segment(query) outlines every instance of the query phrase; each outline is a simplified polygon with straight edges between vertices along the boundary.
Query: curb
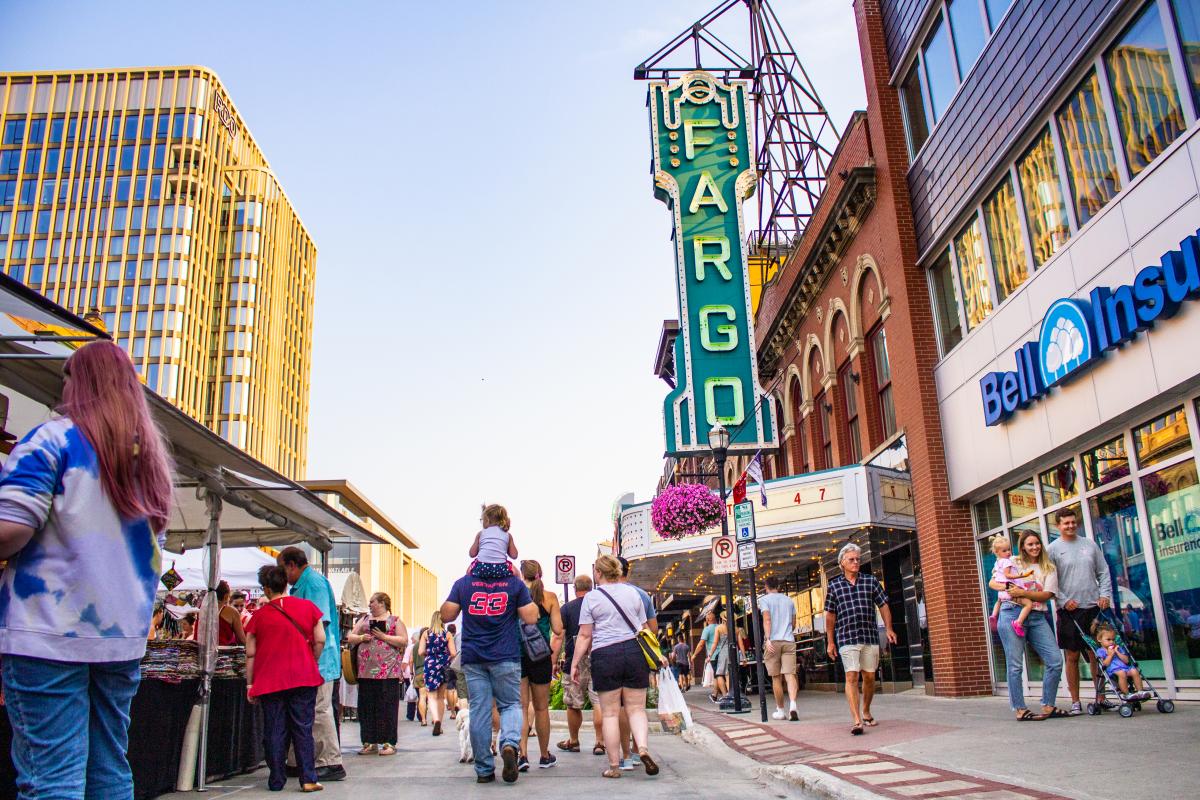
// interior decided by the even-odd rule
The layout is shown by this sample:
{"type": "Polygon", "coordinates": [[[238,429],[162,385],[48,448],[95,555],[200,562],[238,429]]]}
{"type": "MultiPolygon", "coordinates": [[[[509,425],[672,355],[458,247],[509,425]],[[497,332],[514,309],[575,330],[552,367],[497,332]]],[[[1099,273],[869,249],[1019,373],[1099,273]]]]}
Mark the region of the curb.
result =
{"type": "Polygon", "coordinates": [[[803,765],[766,766],[734,750],[712,731],[699,722],[681,736],[686,743],[696,746],[710,754],[736,764],[761,782],[774,785],[792,792],[802,792],[806,798],[821,798],[825,800],[879,800],[879,795],[842,779],[803,765]]]}

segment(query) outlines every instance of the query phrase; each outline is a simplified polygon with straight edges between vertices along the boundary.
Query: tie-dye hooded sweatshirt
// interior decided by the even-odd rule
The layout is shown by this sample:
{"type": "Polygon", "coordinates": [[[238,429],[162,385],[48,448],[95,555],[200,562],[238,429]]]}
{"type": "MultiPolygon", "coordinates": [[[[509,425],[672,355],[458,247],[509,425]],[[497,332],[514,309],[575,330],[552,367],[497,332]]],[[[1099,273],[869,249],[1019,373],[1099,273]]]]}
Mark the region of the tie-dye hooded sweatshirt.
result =
{"type": "Polygon", "coordinates": [[[9,561],[0,581],[0,653],[56,660],[93,663],[136,660],[144,655],[161,561],[161,542],[145,519],[121,520],[103,487],[96,451],[69,418],[59,418],[36,427],[11,452],[0,475],[0,519],[30,526],[36,531],[26,546],[9,561]]]}

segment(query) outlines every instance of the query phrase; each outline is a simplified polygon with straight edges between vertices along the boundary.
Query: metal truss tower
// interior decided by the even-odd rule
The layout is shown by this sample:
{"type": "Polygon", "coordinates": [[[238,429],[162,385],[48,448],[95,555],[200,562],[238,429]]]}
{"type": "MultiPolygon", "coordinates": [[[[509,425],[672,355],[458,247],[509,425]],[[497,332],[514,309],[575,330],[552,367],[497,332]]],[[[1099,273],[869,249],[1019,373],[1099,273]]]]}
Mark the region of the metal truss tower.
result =
{"type": "Polygon", "coordinates": [[[765,283],[792,250],[805,227],[824,188],[826,171],[839,135],[768,0],[724,0],[719,5],[637,66],[633,74],[636,80],[672,80],[693,69],[704,69],[726,80],[749,80],[755,113],[756,168],[759,174],[756,228],[748,234],[748,252],[764,272],[759,279],[765,283]],[[750,50],[747,59],[728,40],[750,50]],[[746,11],[748,28],[739,19],[738,9],[746,11]]]}

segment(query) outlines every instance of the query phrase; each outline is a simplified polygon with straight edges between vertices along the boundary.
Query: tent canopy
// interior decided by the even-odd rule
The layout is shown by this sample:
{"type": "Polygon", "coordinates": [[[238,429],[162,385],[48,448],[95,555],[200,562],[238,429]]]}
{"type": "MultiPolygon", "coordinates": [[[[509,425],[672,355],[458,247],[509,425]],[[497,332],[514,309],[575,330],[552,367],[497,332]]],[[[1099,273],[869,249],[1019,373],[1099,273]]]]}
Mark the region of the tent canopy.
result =
{"type": "MultiPolygon", "coordinates": [[[[257,589],[259,585],[257,576],[260,566],[275,566],[276,558],[256,547],[224,549],[221,554],[219,577],[229,583],[231,589],[257,589]]],[[[205,551],[201,549],[189,549],[182,553],[164,552],[162,561],[164,570],[174,564],[174,568],[184,580],[172,592],[200,591],[207,588],[208,570],[205,551]]]]}

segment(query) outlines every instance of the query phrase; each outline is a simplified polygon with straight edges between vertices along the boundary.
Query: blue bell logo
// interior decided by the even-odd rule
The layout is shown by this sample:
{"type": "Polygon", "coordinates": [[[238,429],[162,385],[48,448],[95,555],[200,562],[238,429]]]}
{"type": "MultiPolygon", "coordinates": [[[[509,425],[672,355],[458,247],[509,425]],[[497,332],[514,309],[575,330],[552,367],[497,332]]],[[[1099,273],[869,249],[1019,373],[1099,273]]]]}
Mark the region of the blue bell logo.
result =
{"type": "Polygon", "coordinates": [[[1051,306],[1044,318],[1039,339],[1039,364],[1043,385],[1049,387],[1061,382],[1093,359],[1095,354],[1094,339],[1091,328],[1089,312],[1083,302],[1071,299],[1060,299],[1051,306]]]}

